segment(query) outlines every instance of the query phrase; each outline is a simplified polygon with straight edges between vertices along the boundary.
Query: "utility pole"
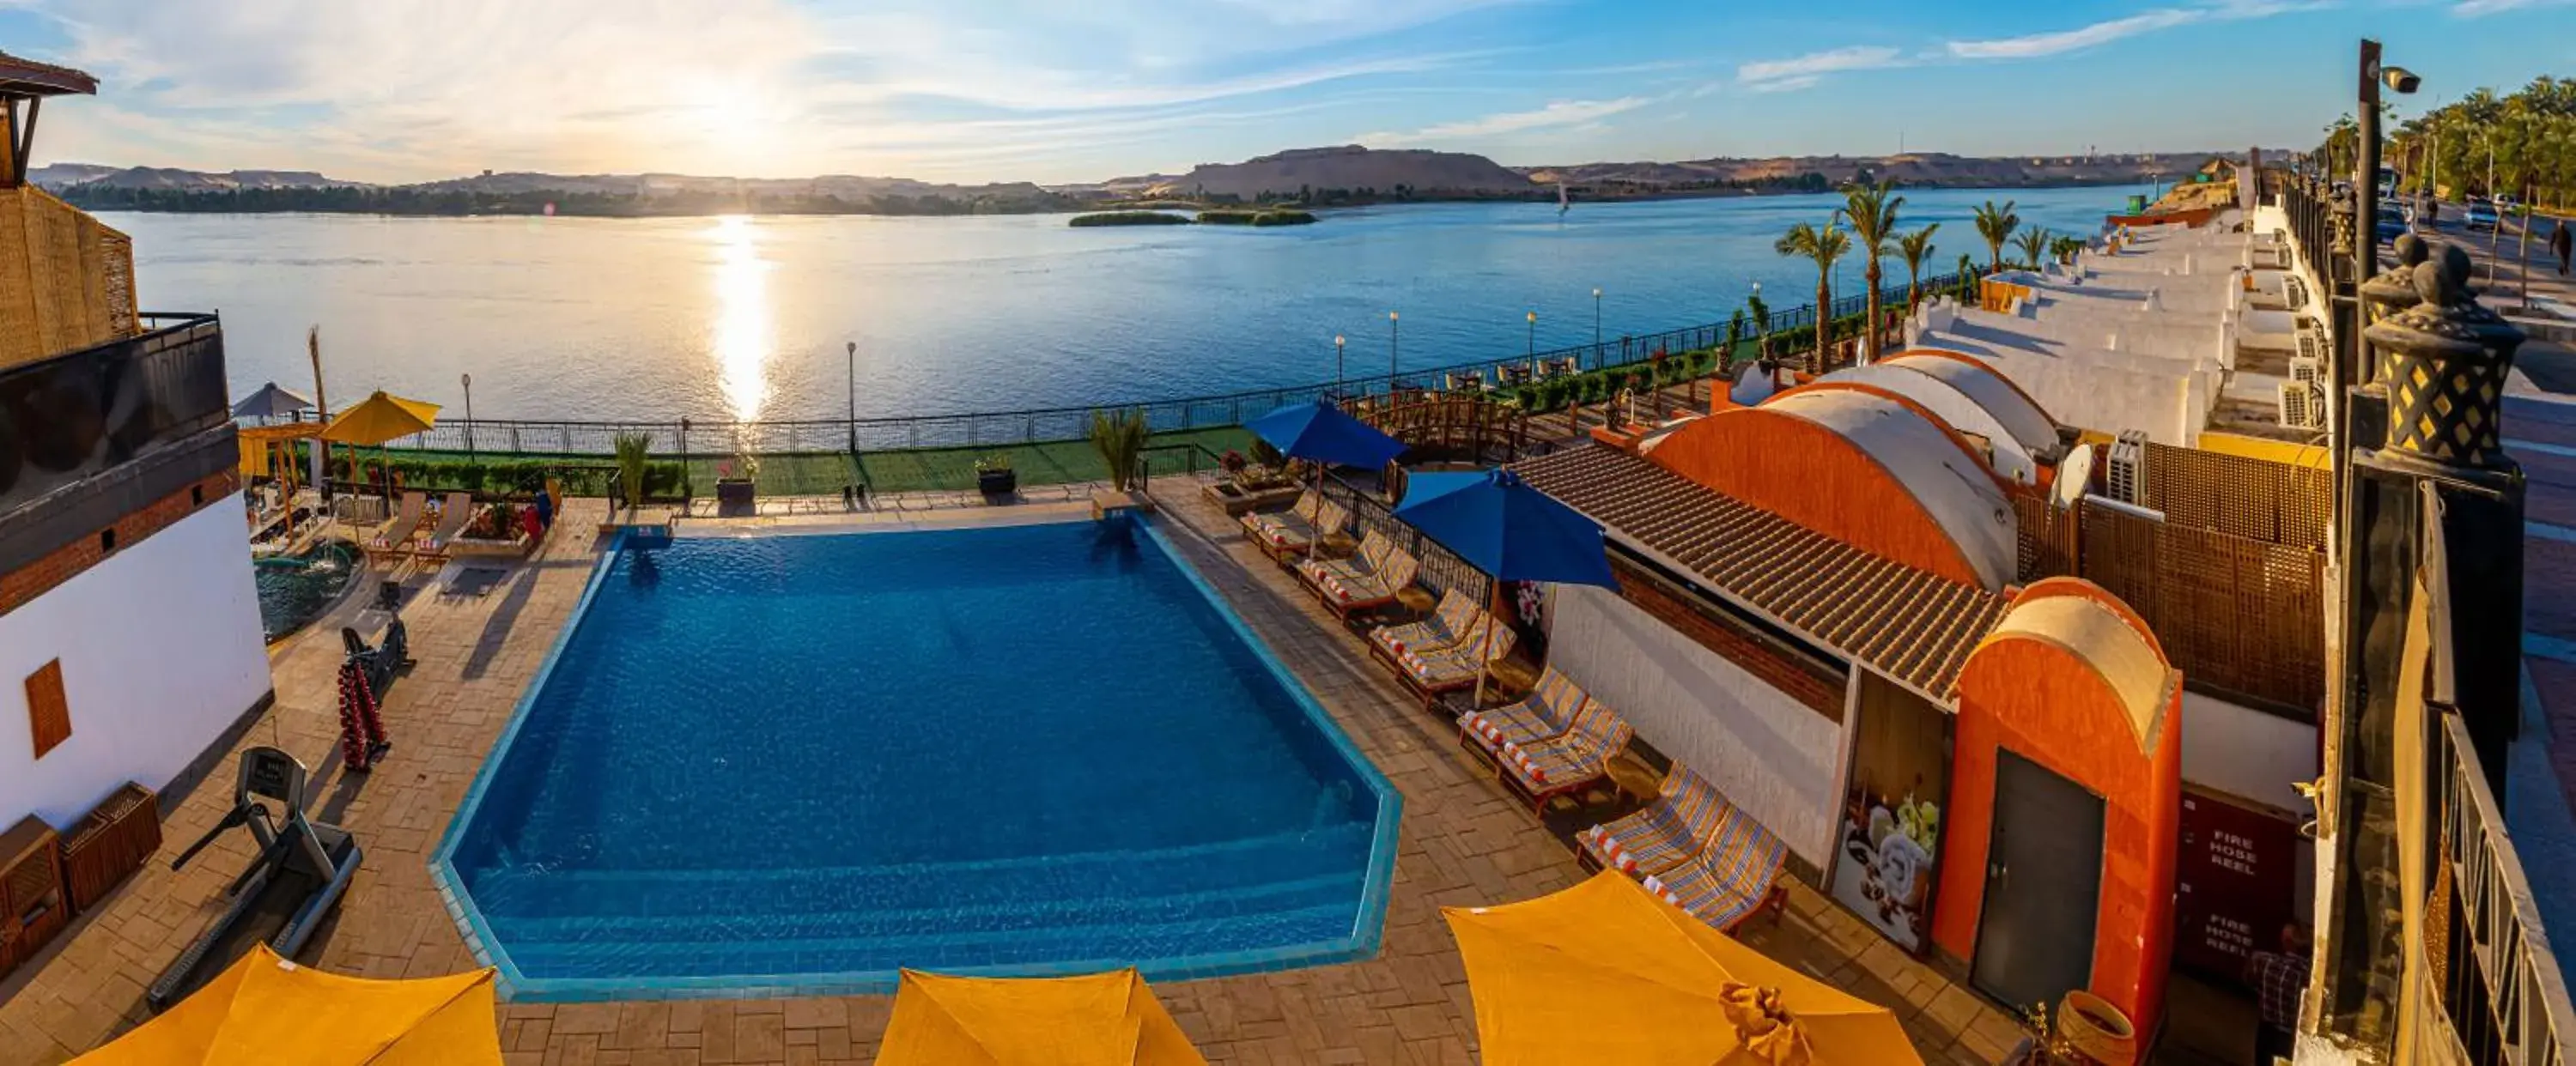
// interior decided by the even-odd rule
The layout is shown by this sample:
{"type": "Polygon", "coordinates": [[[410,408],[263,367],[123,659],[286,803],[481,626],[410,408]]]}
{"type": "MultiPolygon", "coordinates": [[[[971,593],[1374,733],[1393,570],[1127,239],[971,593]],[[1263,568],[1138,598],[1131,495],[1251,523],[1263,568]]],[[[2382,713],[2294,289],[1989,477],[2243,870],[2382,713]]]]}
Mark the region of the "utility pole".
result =
{"type": "MultiPolygon", "coordinates": [[[[318,338],[318,324],[308,327],[308,352],[314,376],[316,411],[317,418],[327,425],[330,418],[330,412],[324,387],[318,338]]],[[[333,495],[328,479],[328,439],[318,434],[315,439],[315,482],[327,503],[333,495]]]]}

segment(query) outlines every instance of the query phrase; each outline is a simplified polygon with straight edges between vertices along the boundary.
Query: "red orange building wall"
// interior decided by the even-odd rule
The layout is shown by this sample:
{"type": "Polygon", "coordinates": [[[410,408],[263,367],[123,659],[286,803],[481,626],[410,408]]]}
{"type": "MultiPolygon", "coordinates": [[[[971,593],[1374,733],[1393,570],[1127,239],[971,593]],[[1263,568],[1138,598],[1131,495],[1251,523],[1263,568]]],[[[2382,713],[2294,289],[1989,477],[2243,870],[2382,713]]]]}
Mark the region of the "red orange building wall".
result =
{"type": "MultiPolygon", "coordinates": [[[[2180,685],[2165,685],[2160,727],[2143,748],[2119,697],[2092,666],[2060,644],[2002,632],[1972,653],[1957,685],[1958,704],[1949,813],[1944,836],[1934,942],[1959,959],[1974,957],[1993,819],[1999,749],[2009,749],[2105,798],[2103,862],[2090,990],[2128,1013],[2142,1035],[2155,1030],[2170,965],[2181,780],[2180,685]]],[[[2153,638],[2124,605],[2097,587],[2072,579],[2050,579],[2024,594],[2080,594],[2112,608],[2154,647],[2153,638]]]]}

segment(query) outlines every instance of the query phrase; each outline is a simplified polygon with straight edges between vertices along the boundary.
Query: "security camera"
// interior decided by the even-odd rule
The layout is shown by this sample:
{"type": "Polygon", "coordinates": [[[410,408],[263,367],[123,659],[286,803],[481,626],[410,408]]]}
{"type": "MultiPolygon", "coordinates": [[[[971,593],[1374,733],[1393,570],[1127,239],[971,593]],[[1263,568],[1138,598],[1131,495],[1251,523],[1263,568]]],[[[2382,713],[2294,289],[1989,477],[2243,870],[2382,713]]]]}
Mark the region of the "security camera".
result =
{"type": "Polygon", "coordinates": [[[2390,90],[2400,94],[2414,94],[2421,85],[2421,78],[2404,67],[2384,67],[2380,78],[2390,90]]]}

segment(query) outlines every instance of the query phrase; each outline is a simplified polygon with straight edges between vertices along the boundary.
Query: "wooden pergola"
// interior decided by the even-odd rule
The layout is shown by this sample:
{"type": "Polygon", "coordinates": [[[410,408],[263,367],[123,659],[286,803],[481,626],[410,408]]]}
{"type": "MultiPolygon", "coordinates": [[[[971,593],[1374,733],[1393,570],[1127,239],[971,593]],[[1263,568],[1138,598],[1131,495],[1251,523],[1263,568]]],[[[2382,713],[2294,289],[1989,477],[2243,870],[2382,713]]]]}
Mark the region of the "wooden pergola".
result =
{"type": "Polygon", "coordinates": [[[0,187],[16,187],[25,183],[39,111],[44,98],[71,94],[94,95],[98,86],[95,77],[74,69],[34,61],[0,52],[0,187]]]}

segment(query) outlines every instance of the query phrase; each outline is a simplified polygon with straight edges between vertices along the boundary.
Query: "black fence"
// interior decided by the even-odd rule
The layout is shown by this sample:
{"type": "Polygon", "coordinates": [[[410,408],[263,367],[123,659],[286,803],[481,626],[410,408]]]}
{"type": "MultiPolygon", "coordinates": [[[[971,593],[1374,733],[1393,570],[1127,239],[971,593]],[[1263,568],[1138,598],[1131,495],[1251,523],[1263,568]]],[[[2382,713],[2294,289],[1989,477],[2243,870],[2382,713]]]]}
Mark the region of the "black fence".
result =
{"type": "Polygon", "coordinates": [[[6,515],[61,488],[225,423],[229,418],[220,327],[213,315],[146,315],[143,334],[0,370],[0,515],[6,515]]]}
{"type": "MultiPolygon", "coordinates": [[[[1096,411],[1140,409],[1153,433],[1233,426],[1284,405],[1335,396],[1337,383],[1323,383],[1124,404],[1073,406],[1012,411],[845,419],[735,421],[730,419],[579,421],[442,419],[431,431],[395,443],[396,450],[484,451],[548,455],[608,455],[620,434],[645,434],[655,455],[694,458],[806,452],[851,452],[988,447],[1083,439],[1096,411]]],[[[1715,348],[1725,341],[1729,323],[1719,322],[1550,350],[1344,380],[1337,385],[1343,399],[1425,388],[1452,375],[1480,374],[1499,381],[1503,367],[1522,372],[1535,364],[1591,370],[1647,362],[1658,355],[1715,348]]],[[[1747,319],[1744,338],[1803,330],[1817,323],[1813,304],[1770,312],[1768,324],[1747,319]]],[[[1902,279],[1881,288],[1888,314],[1902,314],[1909,289],[1902,279]]],[[[1838,321],[1863,312],[1866,292],[1835,299],[1831,317],[1838,321]]],[[[1961,282],[1957,274],[1924,279],[1923,292],[1950,292],[1961,282]]]]}

